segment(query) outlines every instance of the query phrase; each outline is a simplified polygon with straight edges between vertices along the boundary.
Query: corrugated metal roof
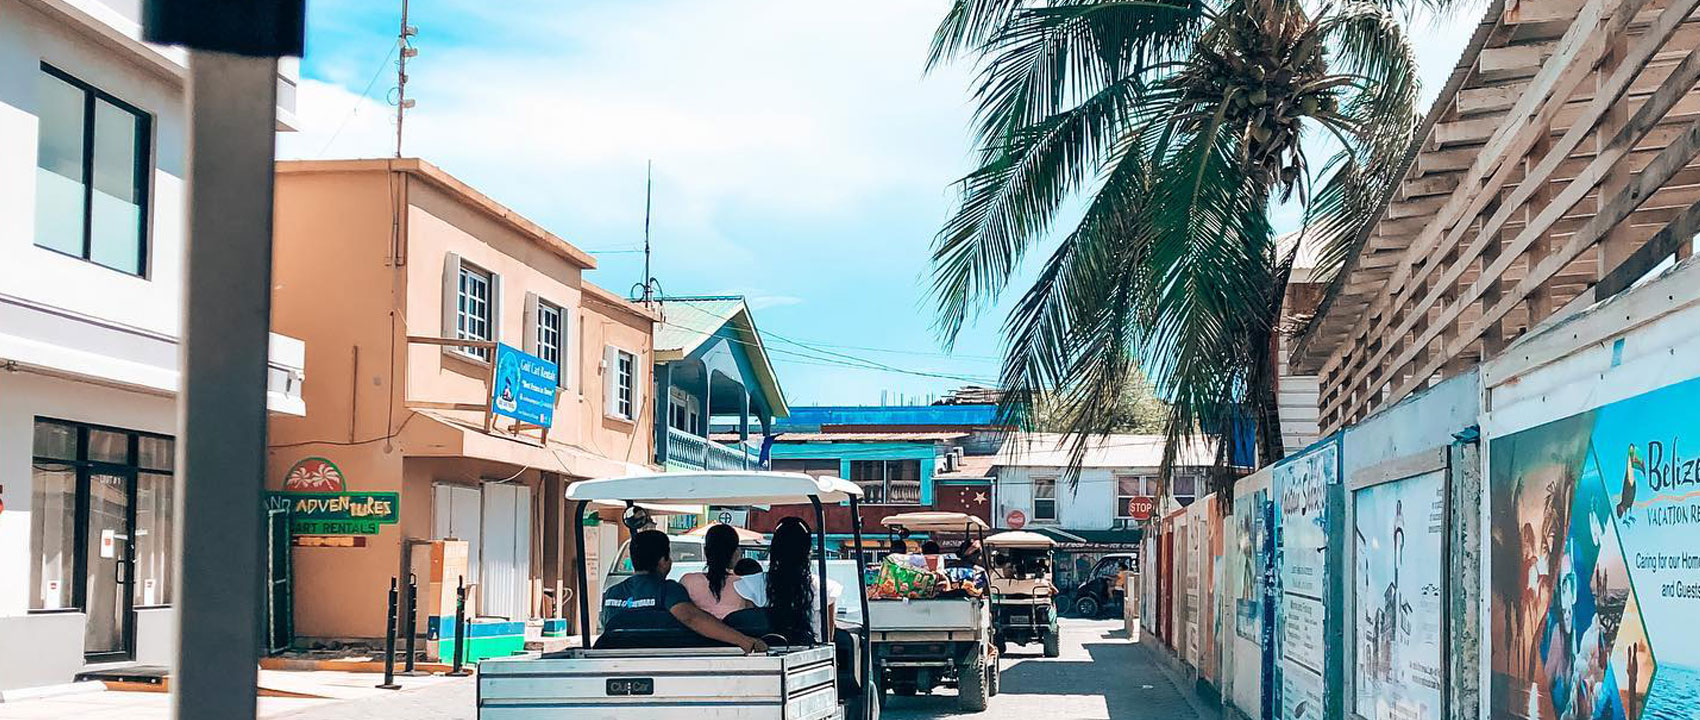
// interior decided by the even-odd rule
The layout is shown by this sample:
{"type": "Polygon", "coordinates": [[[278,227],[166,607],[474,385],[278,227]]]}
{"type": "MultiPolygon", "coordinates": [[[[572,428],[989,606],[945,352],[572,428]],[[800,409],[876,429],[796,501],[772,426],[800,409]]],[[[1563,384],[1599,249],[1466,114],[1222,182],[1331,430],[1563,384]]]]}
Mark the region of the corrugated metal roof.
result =
{"type": "Polygon", "coordinates": [[[870,406],[810,406],[792,407],[790,416],[782,423],[781,428],[818,429],[823,425],[934,425],[958,427],[992,425],[996,419],[996,405],[981,405],[870,406]]]}
{"type": "Polygon", "coordinates": [[[742,298],[726,297],[711,298],[664,298],[661,304],[662,321],[655,331],[654,342],[656,352],[674,351],[686,356],[708,339],[745,307],[742,298]],[[675,306],[689,306],[681,309],[675,306]]]}
{"type": "MultiPolygon", "coordinates": [[[[1166,443],[1164,436],[1116,434],[1092,440],[1080,466],[1098,468],[1153,468],[1161,465],[1166,443]]],[[[1066,467],[1070,465],[1074,436],[1052,433],[1033,433],[1009,437],[994,464],[998,466],[1029,467],[1066,467]]],[[[1209,466],[1214,464],[1217,442],[1213,437],[1200,437],[1188,443],[1177,452],[1176,464],[1182,466],[1209,466]]]]}
{"type": "Polygon", "coordinates": [[[776,440],[780,442],[866,442],[943,441],[960,439],[966,437],[968,433],[952,432],[886,432],[870,433],[848,432],[830,432],[822,433],[785,431],[778,433],[776,440]]]}

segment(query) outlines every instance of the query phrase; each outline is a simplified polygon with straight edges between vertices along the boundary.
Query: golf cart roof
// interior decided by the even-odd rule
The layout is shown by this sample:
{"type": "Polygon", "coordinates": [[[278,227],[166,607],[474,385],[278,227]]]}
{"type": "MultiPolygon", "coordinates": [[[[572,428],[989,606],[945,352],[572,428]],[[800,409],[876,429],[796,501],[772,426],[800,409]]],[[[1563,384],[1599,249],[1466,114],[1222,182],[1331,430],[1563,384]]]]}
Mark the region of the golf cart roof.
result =
{"type": "Polygon", "coordinates": [[[1039,548],[1048,549],[1054,547],[1056,542],[1053,538],[1038,533],[1025,531],[1008,531],[988,536],[985,540],[985,545],[1009,548],[1039,548]]]}
{"type": "Polygon", "coordinates": [[[759,505],[807,503],[814,497],[825,503],[844,502],[852,496],[860,497],[863,493],[859,486],[838,477],[815,477],[800,473],[764,471],[704,471],[647,474],[576,482],[569,487],[566,494],[568,500],[586,501],[732,505],[759,505]]]}
{"type": "Polygon", "coordinates": [[[957,532],[969,528],[981,530],[989,529],[989,525],[976,516],[958,512],[927,511],[919,512],[903,513],[886,517],[880,522],[885,526],[925,532],[957,532]]]}

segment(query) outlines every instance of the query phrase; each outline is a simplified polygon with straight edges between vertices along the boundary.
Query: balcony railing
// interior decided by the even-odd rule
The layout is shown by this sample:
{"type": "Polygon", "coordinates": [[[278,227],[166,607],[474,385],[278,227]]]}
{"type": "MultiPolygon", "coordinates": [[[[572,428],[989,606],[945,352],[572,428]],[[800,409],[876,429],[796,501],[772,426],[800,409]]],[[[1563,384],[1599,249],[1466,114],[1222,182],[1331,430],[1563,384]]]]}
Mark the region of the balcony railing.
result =
{"type": "Polygon", "coordinates": [[[760,467],[759,452],[742,445],[727,446],[677,428],[667,427],[667,445],[665,459],[668,464],[703,470],[724,470],[755,469],[760,467]]]}

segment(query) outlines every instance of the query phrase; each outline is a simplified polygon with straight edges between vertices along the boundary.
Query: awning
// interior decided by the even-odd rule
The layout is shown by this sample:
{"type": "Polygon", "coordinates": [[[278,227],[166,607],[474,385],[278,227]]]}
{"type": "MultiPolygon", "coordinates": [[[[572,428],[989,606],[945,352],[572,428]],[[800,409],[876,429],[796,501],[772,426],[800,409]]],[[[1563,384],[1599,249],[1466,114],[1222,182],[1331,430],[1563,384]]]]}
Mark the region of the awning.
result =
{"type": "Polygon", "coordinates": [[[605,457],[574,445],[553,441],[541,445],[536,438],[516,438],[483,432],[482,425],[442,411],[416,410],[397,438],[405,457],[473,458],[512,466],[560,473],[579,478],[603,478],[652,473],[652,469],[644,465],[605,457]]]}

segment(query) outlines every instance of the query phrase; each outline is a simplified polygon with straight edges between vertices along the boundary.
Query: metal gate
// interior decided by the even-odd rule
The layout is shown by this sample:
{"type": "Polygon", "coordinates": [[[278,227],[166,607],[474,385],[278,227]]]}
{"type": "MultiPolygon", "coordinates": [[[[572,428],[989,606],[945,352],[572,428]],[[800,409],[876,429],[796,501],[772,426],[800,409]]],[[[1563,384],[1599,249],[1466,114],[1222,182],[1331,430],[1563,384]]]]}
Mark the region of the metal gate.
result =
{"type": "Polygon", "coordinates": [[[293,583],[290,515],[287,503],[282,503],[281,507],[270,505],[266,508],[266,545],[267,549],[265,610],[264,621],[265,652],[268,656],[278,654],[290,648],[293,640],[293,583]]]}

